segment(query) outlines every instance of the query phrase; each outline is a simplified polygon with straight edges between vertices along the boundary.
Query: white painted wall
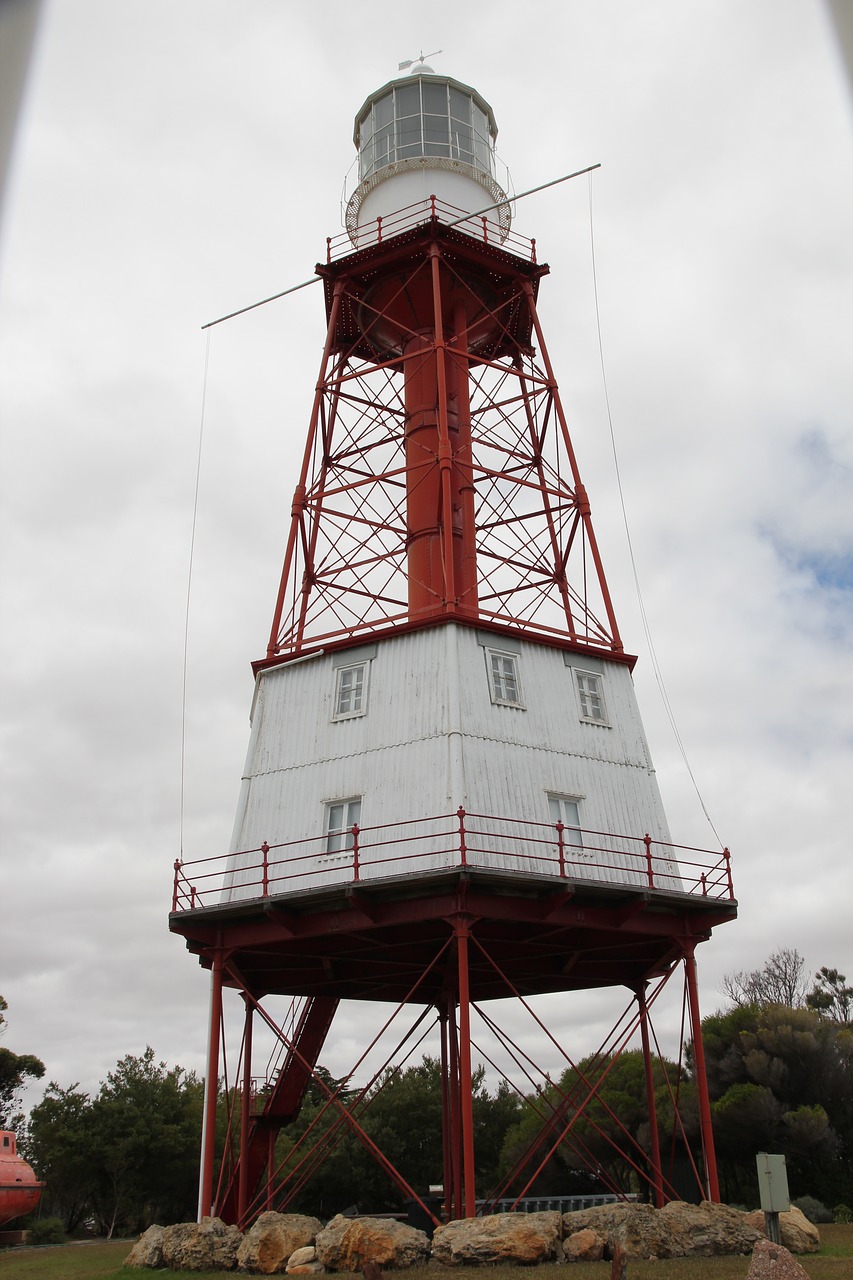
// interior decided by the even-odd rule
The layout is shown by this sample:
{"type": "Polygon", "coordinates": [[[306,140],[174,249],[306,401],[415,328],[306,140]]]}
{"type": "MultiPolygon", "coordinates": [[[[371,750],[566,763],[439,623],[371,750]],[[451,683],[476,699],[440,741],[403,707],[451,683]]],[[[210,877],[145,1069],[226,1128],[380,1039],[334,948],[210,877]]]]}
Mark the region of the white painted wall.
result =
{"type": "MultiPolygon", "coordinates": [[[[365,877],[427,870],[458,862],[454,820],[398,825],[453,814],[461,806],[470,814],[490,815],[489,823],[470,817],[472,862],[514,870],[557,871],[556,852],[545,847],[549,791],[578,799],[581,825],[589,831],[670,840],[628,667],[602,658],[589,659],[526,640],[505,640],[471,628],[449,624],[384,640],[346,653],[346,662],[364,657],[370,662],[366,714],[339,721],[333,719],[337,668],[345,656],[328,654],[265,671],[259,675],[245,775],[232,843],[233,852],[286,842],[289,848],[272,853],[289,879],[274,886],[279,892],[351,877],[350,857],[326,859],[323,837],[326,803],[360,795],[364,846],[383,838],[385,848],[362,848],[362,873],[365,877]],[[485,645],[517,652],[524,707],[496,706],[491,699],[485,645]],[[601,674],[608,719],[607,726],[582,721],[570,662],[601,674]],[[392,823],[395,831],[378,836],[367,829],[392,823]],[[534,826],[505,826],[494,818],[514,819],[534,826]]],[[[619,858],[615,850],[644,848],[605,837],[583,839],[587,847],[570,874],[645,884],[645,864],[636,856],[619,858]],[[602,859],[590,846],[607,850],[608,872],[594,865],[602,859]]],[[[240,870],[258,857],[230,859],[232,887],[252,878],[240,870]]]]}

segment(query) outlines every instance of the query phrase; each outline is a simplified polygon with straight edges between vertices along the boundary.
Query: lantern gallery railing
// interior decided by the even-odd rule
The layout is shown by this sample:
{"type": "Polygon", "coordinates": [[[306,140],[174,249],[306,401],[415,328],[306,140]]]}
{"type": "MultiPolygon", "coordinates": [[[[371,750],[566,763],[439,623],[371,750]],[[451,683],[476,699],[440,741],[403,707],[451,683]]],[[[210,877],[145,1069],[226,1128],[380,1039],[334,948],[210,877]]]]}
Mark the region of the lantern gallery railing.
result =
{"type": "Polygon", "coordinates": [[[638,837],[498,817],[468,813],[460,808],[456,813],[371,827],[354,826],[338,833],[259,847],[197,860],[177,860],[174,866],[173,913],[315,889],[465,868],[573,882],[585,881],[723,900],[734,899],[729,850],[711,851],[657,841],[646,835],[638,837]]]}
{"type": "MultiPolygon", "coordinates": [[[[508,230],[499,215],[504,206],[480,214],[468,212],[434,196],[430,196],[332,237],[327,237],[327,262],[332,262],[355,251],[374,246],[426,223],[436,221],[446,226],[454,226],[468,236],[487,244],[495,245],[529,261],[536,262],[536,241],[516,234],[508,230]]],[[[484,192],[484,202],[488,200],[488,193],[484,192]]]]}

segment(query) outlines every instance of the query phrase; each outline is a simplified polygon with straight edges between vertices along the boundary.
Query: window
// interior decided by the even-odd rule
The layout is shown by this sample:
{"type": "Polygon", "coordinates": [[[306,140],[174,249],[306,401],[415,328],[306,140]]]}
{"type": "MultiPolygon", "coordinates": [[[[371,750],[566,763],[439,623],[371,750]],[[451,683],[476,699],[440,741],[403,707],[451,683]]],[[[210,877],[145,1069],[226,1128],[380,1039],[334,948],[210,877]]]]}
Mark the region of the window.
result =
{"type": "Polygon", "coordinates": [[[350,666],[338,668],[337,674],[334,719],[348,718],[364,714],[366,707],[367,673],[368,664],[364,662],[350,666]]]}
{"type": "Polygon", "coordinates": [[[580,823],[579,800],[559,794],[548,793],[549,814],[551,821],[555,826],[560,821],[564,826],[563,836],[564,848],[572,858],[582,857],[588,858],[593,855],[583,852],[583,842],[580,823]]]}
{"type": "Polygon", "coordinates": [[[581,719],[587,721],[600,724],[608,724],[603,695],[601,677],[593,673],[575,669],[574,673],[580,707],[581,719]]]}
{"type": "Polygon", "coordinates": [[[361,797],[353,797],[346,800],[331,802],[326,805],[326,842],[325,853],[330,854],[343,853],[353,848],[352,826],[359,824],[361,809],[361,797]]]}
{"type": "Polygon", "coordinates": [[[358,121],[359,176],[362,181],[382,167],[395,162],[425,156],[441,156],[460,161],[491,175],[493,171],[492,136],[488,115],[464,88],[433,77],[417,77],[394,87],[381,97],[375,99],[358,121]]]}
{"type": "Polygon", "coordinates": [[[491,649],[485,649],[486,658],[489,674],[492,701],[497,704],[521,707],[522,703],[519,677],[518,658],[517,654],[491,649]]]}

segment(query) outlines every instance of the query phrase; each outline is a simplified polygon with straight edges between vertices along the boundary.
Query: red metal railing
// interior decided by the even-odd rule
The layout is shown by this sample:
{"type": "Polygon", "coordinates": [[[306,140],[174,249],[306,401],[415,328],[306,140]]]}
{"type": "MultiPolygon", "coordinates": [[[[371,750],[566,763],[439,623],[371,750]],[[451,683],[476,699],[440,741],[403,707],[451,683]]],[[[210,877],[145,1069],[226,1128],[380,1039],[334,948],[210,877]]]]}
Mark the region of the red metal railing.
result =
{"type": "Polygon", "coordinates": [[[536,263],[536,241],[516,234],[500,226],[495,219],[495,211],[491,211],[491,218],[485,214],[474,214],[434,197],[430,196],[359,226],[353,237],[347,231],[327,238],[327,263],[364,248],[371,247],[423,224],[435,220],[445,225],[454,224],[467,235],[484,243],[497,246],[536,263]]]}
{"type": "Polygon", "coordinates": [[[328,835],[279,843],[201,859],[175,861],[172,912],[181,912],[316,888],[464,867],[484,869],[515,875],[545,875],[572,882],[589,880],[721,900],[734,899],[729,850],[713,851],[658,841],[647,834],[639,837],[469,813],[461,808],[454,813],[370,827],[353,826],[347,833],[345,849],[330,849],[328,835]]]}

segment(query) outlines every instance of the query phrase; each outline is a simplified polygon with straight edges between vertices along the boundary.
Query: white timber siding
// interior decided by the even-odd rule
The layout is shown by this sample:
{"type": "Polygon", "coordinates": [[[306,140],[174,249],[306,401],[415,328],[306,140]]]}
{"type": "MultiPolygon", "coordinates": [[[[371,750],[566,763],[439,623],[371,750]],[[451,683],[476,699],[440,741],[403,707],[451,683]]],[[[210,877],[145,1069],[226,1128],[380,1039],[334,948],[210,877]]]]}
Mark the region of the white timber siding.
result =
{"type": "MultiPolygon", "coordinates": [[[[448,624],[265,670],[258,677],[247,762],[228,865],[226,896],[260,895],[256,873],[246,871],[260,856],[240,854],[267,842],[271,849],[272,893],[351,879],[351,855],[326,855],[323,837],[327,804],[361,797],[361,878],[414,873],[458,863],[455,813],[460,806],[468,812],[470,863],[517,873],[558,874],[556,829],[549,830],[549,793],[578,801],[580,827],[603,836],[584,835],[584,850],[566,849],[569,876],[641,884],[647,882],[642,835],[667,843],[670,838],[640,719],[630,672],[625,664],[448,624]],[[337,668],[360,661],[369,663],[365,714],[334,719],[337,668]],[[497,705],[491,700],[487,649],[516,654],[523,707],[497,705]],[[571,665],[600,676],[608,723],[583,721],[571,665]],[[613,837],[638,837],[632,844],[613,837]],[[391,823],[391,831],[371,831],[391,823]]],[[[669,866],[673,877],[664,887],[678,890],[676,868],[669,866]]],[[[658,850],[656,873],[665,868],[658,850]]]]}

